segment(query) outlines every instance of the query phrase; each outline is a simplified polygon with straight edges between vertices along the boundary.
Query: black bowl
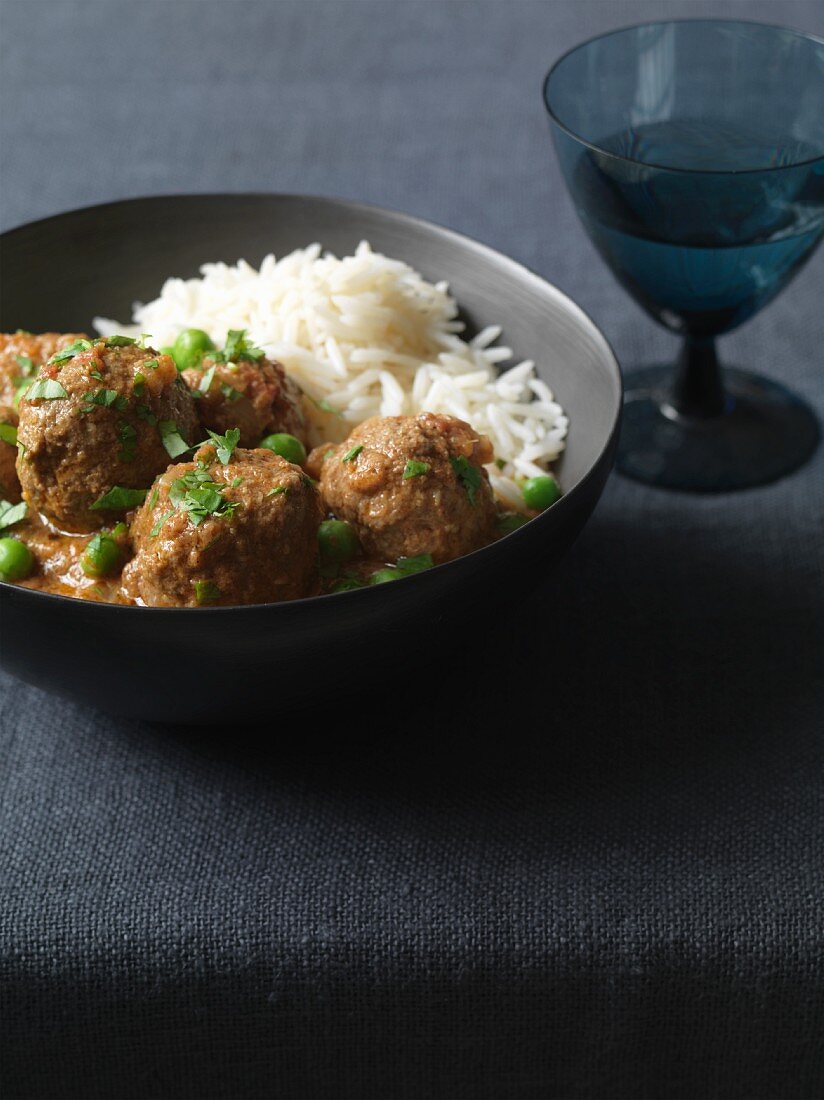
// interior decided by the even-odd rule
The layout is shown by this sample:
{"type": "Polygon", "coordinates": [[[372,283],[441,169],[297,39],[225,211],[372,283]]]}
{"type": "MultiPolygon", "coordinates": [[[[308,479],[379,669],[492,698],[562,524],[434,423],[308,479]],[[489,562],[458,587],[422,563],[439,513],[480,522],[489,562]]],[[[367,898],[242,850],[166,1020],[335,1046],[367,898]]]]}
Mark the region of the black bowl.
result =
{"type": "Polygon", "coordinates": [[[470,619],[493,622],[497,613],[542,580],[580,532],[601,493],[612,463],[621,408],[620,370],[606,340],[584,313],[558,290],[515,262],[461,235],[402,214],[333,199],[271,195],[206,195],[145,198],[86,208],[22,226],[2,235],[1,331],[88,331],[94,314],[129,319],[134,300],[152,299],[168,275],[193,276],[204,261],[245,259],[255,264],[270,250],[280,255],[315,241],[341,255],[367,238],[376,249],[407,261],[431,280],[447,279],[471,328],[499,322],[518,357],[533,357],[570,417],[568,445],[559,469],[565,496],[547,512],[502,540],[461,559],[393,584],[283,604],[209,609],[150,609],[98,604],[0,584],[1,665],[31,684],[122,714],[169,722],[228,722],[272,716],[303,701],[314,704],[379,683],[410,686],[470,619]],[[410,652],[416,655],[414,674],[407,672],[410,652]]]}

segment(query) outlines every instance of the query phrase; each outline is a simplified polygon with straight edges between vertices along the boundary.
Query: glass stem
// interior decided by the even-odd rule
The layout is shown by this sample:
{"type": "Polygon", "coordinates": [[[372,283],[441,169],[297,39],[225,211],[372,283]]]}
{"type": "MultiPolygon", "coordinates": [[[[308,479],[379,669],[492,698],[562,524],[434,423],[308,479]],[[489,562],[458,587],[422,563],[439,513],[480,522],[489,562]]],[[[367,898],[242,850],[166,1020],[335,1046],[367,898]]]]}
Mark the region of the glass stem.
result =
{"type": "Polygon", "coordinates": [[[672,396],[672,406],[682,417],[703,419],[721,415],[725,409],[725,395],[720,368],[713,339],[687,336],[680,351],[676,367],[676,373],[672,396]]]}

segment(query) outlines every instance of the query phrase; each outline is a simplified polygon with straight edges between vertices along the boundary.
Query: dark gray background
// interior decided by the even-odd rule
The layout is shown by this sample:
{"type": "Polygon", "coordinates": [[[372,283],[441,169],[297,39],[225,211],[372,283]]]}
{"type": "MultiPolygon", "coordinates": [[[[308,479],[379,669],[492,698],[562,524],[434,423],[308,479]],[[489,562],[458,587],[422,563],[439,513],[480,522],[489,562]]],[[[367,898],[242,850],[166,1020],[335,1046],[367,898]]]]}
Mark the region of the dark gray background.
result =
{"type": "MultiPolygon", "coordinates": [[[[0,858],[4,1033],[0,1080],[8,1096],[809,1097],[824,1090],[821,944],[824,450],[786,482],[734,497],[695,499],[613,480],[576,550],[513,622],[497,624],[488,640],[456,639],[455,675],[411,713],[386,712],[378,728],[349,712],[323,715],[327,738],[311,734],[312,715],[279,716],[258,733],[175,731],[108,719],[0,677],[0,858]]],[[[574,42],[610,27],[653,17],[732,14],[824,32],[821,2],[673,3],[190,3],[2,2],[0,221],[4,227],[79,205],[153,191],[302,190],[374,201],[443,222],[501,249],[553,279],[595,317],[627,366],[674,354],[674,341],[633,306],[602,267],[575,220],[551,151],[538,88],[549,62],[574,42]]],[[[726,358],[786,380],[824,412],[822,253],[775,304],[720,345],[726,358]]]]}

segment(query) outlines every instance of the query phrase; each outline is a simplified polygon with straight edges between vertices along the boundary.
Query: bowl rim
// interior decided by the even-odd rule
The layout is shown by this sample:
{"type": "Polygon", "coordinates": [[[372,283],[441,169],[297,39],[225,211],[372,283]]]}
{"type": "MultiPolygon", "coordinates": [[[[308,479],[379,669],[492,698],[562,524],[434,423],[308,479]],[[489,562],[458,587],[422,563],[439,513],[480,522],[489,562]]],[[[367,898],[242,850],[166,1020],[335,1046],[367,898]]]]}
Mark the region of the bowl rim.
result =
{"type": "MultiPolygon", "coordinates": [[[[613,384],[614,403],[609,431],[592,463],[575,484],[556,503],[523,526],[495,541],[450,561],[401,579],[407,583],[426,583],[426,579],[460,567],[460,563],[479,555],[492,556],[512,540],[525,539],[527,530],[546,523],[551,514],[571,509],[573,497],[596,477],[603,458],[617,438],[623,403],[623,379],[619,362],[610,342],[588,314],[562,290],[526,265],[482,242],[436,222],[383,206],[322,194],[282,192],[239,191],[235,192],[182,192],[136,196],[78,207],[20,224],[0,233],[0,249],[13,235],[76,215],[130,205],[150,205],[172,201],[256,199],[318,202],[380,217],[442,237],[473,251],[486,260],[501,264],[520,279],[525,279],[540,293],[547,294],[566,310],[600,345],[608,375],[613,384]]],[[[0,594],[8,592],[17,598],[58,601],[82,610],[86,614],[147,613],[167,616],[185,614],[209,615],[277,613],[322,602],[325,607],[330,599],[350,601],[356,598],[364,599],[367,592],[385,591],[393,585],[367,585],[362,588],[336,593],[319,594],[294,600],[269,603],[239,604],[216,607],[152,607],[87,600],[74,596],[47,592],[0,580],[0,594]]]]}
{"type": "Polygon", "coordinates": [[[680,173],[688,175],[740,175],[791,170],[824,161],[824,150],[814,156],[788,164],[761,167],[731,169],[693,168],[657,164],[610,151],[578,134],[561,120],[550,105],[549,90],[550,80],[556,71],[567,58],[597,41],[644,28],[684,24],[695,24],[725,26],[755,26],[766,30],[781,31],[818,44],[824,48],[824,36],[777,23],[771,23],[758,20],[726,18],[684,18],[649,20],[625,25],[593,35],[569,48],[552,63],[541,83],[541,96],[544,107],[552,123],[575,141],[603,157],[616,162],[666,172],[680,173]]]}

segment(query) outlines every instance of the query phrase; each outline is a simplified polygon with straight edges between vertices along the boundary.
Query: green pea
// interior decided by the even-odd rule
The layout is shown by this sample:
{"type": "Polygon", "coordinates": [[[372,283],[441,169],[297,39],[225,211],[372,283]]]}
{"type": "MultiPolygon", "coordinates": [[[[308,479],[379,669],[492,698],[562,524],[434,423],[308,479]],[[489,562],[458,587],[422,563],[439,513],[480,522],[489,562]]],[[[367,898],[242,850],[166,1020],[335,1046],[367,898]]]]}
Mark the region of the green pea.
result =
{"type": "Polygon", "coordinates": [[[354,557],[359,551],[359,540],[353,527],[346,522],[332,519],[321,522],[318,532],[318,539],[321,558],[328,562],[345,562],[354,557]]]}
{"type": "Polygon", "coordinates": [[[403,574],[398,570],[394,568],[384,568],[373,573],[370,579],[370,584],[382,584],[402,578],[403,574]]]}
{"type": "Polygon", "coordinates": [[[110,535],[103,533],[98,533],[89,542],[80,560],[81,567],[85,575],[91,577],[102,577],[117,572],[123,561],[123,550],[119,543],[110,535]]]}
{"type": "Polygon", "coordinates": [[[172,354],[179,370],[199,367],[205,353],[215,349],[214,343],[205,331],[193,328],[183,330],[176,339],[173,347],[172,354]]]}
{"type": "Polygon", "coordinates": [[[33,569],[35,562],[34,555],[25,543],[15,538],[8,537],[0,539],[0,580],[9,581],[22,580],[29,576],[33,569]]]}
{"type": "Polygon", "coordinates": [[[298,465],[304,465],[307,456],[305,447],[298,438],[286,433],[275,433],[267,436],[260,442],[259,446],[270,450],[292,463],[298,465]]]}
{"type": "Polygon", "coordinates": [[[521,527],[528,522],[528,518],[520,513],[507,513],[499,517],[498,522],[498,529],[503,534],[508,534],[521,527]]]}
{"type": "Polygon", "coordinates": [[[358,589],[364,587],[362,582],[354,578],[341,578],[331,586],[330,591],[334,593],[358,589]]]}
{"type": "Polygon", "coordinates": [[[527,507],[536,511],[543,511],[556,502],[562,494],[555,478],[550,475],[529,478],[523,483],[522,490],[523,499],[527,507]]]}

